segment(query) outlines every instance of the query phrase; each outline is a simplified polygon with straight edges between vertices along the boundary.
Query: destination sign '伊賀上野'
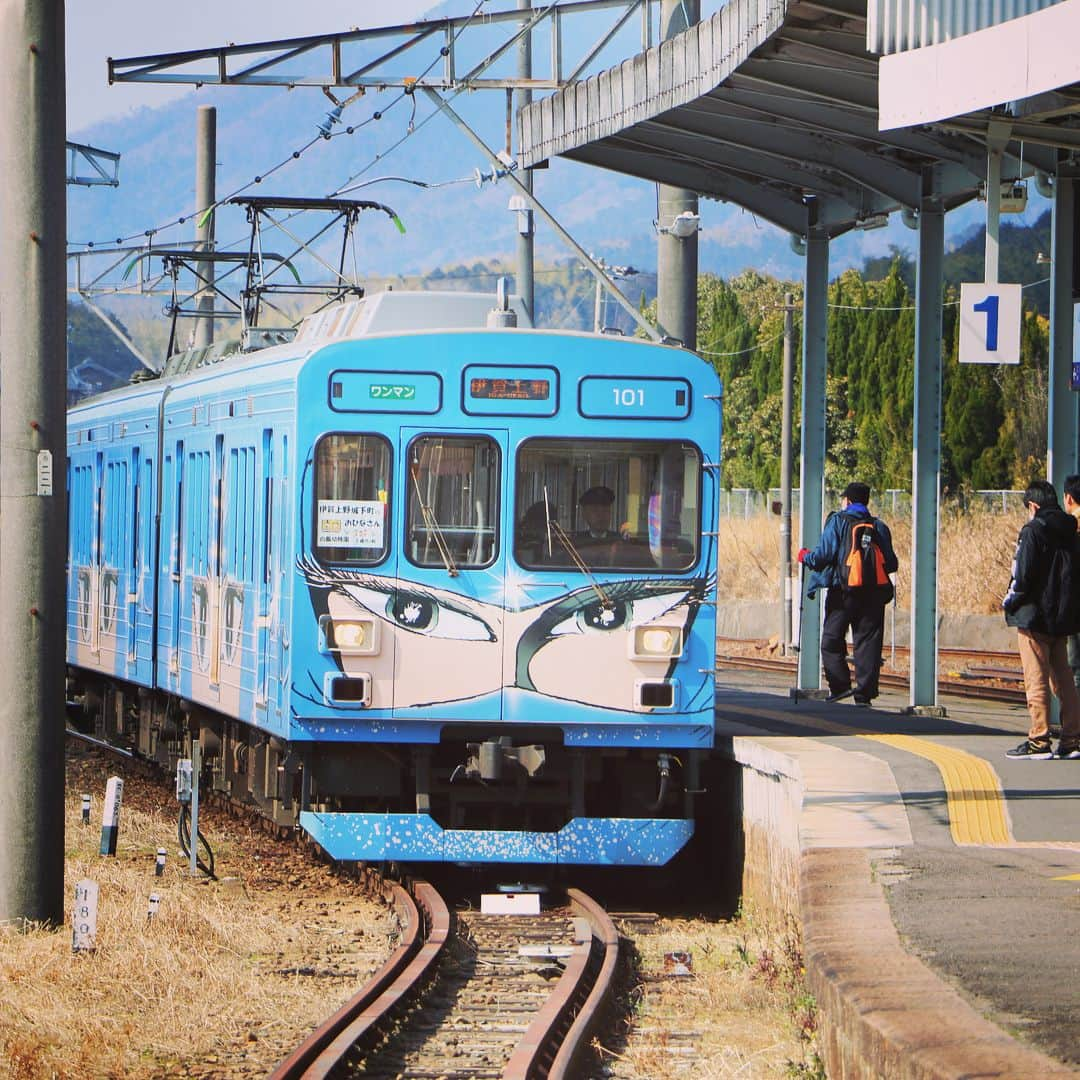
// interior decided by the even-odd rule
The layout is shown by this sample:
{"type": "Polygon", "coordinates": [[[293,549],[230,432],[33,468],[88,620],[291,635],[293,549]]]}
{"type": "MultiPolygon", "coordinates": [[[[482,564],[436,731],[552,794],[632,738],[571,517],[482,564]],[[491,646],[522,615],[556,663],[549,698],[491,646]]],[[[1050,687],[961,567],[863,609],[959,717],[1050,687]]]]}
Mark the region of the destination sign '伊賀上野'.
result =
{"type": "Polygon", "coordinates": [[[546,400],[550,395],[550,382],[545,379],[534,379],[472,378],[470,382],[470,396],[475,399],[526,400],[546,400]]]}

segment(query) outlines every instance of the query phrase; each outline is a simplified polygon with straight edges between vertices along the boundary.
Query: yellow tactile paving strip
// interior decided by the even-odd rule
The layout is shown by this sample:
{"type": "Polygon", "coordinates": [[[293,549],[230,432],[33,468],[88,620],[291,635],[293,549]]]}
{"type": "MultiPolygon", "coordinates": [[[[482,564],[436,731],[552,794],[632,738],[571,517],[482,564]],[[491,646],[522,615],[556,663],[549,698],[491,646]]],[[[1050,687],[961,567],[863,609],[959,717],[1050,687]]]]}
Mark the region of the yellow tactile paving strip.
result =
{"type": "Polygon", "coordinates": [[[893,746],[933,762],[940,771],[946,792],[951,834],[955,844],[1010,844],[1014,842],[1003,791],[996,773],[988,763],[968,752],[949,748],[918,737],[898,734],[861,734],[857,737],[893,746]]]}

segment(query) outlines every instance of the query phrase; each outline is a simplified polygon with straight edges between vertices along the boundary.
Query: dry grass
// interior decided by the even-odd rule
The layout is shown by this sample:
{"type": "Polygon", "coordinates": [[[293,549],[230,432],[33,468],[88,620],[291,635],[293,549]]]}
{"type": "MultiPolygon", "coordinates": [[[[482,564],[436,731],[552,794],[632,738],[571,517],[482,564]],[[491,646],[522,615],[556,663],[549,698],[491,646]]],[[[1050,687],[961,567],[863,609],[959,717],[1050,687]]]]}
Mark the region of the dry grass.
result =
{"type": "MultiPolygon", "coordinates": [[[[947,505],[941,512],[938,549],[938,600],[940,613],[955,615],[978,614],[1000,614],[1000,603],[1008,585],[1012,556],[1018,531],[1027,517],[1022,510],[1012,513],[993,513],[983,510],[961,510],[947,505]]],[[[777,516],[763,514],[748,518],[725,518],[721,521],[719,543],[719,595],[730,600],[771,601],[779,597],[780,523],[777,516]]],[[[911,593],[911,519],[904,517],[887,519],[900,565],[897,580],[897,600],[899,608],[908,610],[911,593]]],[[[798,535],[798,520],[792,526],[794,536],[798,535]]]]}
{"type": "Polygon", "coordinates": [[[817,1017],[814,1002],[805,989],[800,934],[794,922],[779,928],[744,913],[729,922],[660,920],[652,934],[636,934],[636,980],[631,995],[634,1017],[625,1045],[605,1050],[604,1056],[612,1077],[660,1080],[682,1077],[706,1080],[739,1076],[745,1078],[824,1077],[814,1044],[817,1017]],[[694,974],[688,978],[663,978],[665,952],[690,951],[694,974]]]}
{"type": "Polygon", "coordinates": [[[358,895],[354,886],[319,867],[305,873],[296,854],[288,853],[282,865],[261,834],[246,838],[244,825],[207,819],[220,875],[231,875],[215,883],[189,877],[176,849],[174,805],[159,791],[160,810],[141,808],[154,800],[139,797],[138,780],[126,778],[117,856],[99,856],[100,818],[106,767],[69,775],[66,815],[66,893],[69,912],[77,880],[86,877],[98,882],[100,893],[96,951],[73,955],[71,929],[0,930],[0,1076],[20,1080],[42,1077],[262,1076],[311,1028],[365,981],[387,954],[389,925],[382,908],[358,895]],[[81,792],[93,793],[97,822],[81,824],[81,792]],[[153,875],[157,847],[168,849],[168,865],[161,879],[153,875]],[[160,895],[160,909],[152,923],[146,918],[150,892],[160,895]],[[262,880],[262,864],[274,864],[268,880],[262,880]],[[281,891],[281,875],[294,887],[281,891]]]}

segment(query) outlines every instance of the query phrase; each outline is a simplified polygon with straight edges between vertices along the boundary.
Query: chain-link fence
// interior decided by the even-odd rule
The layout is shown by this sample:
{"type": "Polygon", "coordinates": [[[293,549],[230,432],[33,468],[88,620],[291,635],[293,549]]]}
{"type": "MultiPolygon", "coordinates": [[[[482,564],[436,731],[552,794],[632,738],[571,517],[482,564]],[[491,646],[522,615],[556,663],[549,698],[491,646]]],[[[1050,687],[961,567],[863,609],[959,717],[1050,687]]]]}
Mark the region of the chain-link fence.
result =
{"type": "MultiPolygon", "coordinates": [[[[772,488],[766,491],[744,488],[730,488],[720,492],[720,516],[728,518],[749,518],[765,513],[779,514],[781,507],[781,493],[779,488],[772,488]]],[[[1012,490],[963,490],[955,495],[950,494],[943,497],[943,505],[966,509],[981,509],[989,512],[1012,513],[1022,508],[1024,491],[1012,490]]],[[[911,515],[911,493],[901,489],[888,489],[872,496],[872,509],[887,517],[906,517],[911,515]]],[[[798,515],[801,503],[799,489],[792,489],[792,514],[798,515]]],[[[825,500],[826,509],[838,506],[840,497],[839,493],[827,493],[825,500]]]]}

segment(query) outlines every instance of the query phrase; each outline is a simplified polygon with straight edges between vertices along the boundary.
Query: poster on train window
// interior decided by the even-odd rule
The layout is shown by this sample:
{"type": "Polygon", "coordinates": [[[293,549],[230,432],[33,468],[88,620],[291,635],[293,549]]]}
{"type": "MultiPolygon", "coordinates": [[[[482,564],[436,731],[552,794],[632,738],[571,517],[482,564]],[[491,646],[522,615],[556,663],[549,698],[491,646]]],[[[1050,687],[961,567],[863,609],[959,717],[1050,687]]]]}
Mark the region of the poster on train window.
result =
{"type": "Polygon", "coordinates": [[[384,524],[385,504],[378,500],[320,500],[318,501],[317,546],[333,548],[382,548],[384,524]]]}

